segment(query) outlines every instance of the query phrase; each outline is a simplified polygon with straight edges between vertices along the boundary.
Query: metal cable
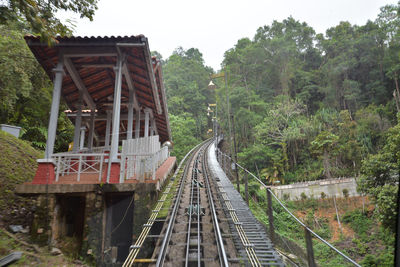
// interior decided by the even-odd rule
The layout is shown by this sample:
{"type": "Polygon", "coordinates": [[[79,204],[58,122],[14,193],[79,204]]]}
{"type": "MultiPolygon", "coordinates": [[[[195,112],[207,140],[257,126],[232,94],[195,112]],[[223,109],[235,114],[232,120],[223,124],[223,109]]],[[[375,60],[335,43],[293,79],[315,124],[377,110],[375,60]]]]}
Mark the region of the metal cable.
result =
{"type": "MultiPolygon", "coordinates": [[[[240,165],[240,164],[236,163],[236,165],[244,171],[248,173],[249,175],[255,179],[265,188],[266,188],[277,201],[282,208],[297,222],[318,239],[325,244],[345,259],[354,265],[358,267],[362,267],[361,266],[343,253],[337,249],[327,241],[325,240],[309,228],[288,209],[278,198],[269,187],[262,182],[259,178],[249,171],[240,165]]],[[[223,155],[229,158],[231,158],[217,148],[217,153],[219,152],[223,155]]]]}

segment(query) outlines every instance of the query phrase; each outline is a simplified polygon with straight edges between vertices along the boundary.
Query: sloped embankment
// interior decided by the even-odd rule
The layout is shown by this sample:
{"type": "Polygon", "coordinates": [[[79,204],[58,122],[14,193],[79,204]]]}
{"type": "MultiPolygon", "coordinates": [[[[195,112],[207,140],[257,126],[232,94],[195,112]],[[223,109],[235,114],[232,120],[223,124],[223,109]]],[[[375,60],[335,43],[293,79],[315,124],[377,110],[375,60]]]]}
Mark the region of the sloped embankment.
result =
{"type": "Polygon", "coordinates": [[[14,192],[16,185],[29,181],[34,177],[37,166],[36,158],[37,159],[42,157],[42,152],[35,150],[28,142],[18,139],[11,135],[3,131],[0,131],[0,227],[5,227],[11,224],[20,224],[24,226],[29,226],[32,215],[32,210],[34,206],[31,199],[27,198],[23,198],[15,195],[14,192]]]}

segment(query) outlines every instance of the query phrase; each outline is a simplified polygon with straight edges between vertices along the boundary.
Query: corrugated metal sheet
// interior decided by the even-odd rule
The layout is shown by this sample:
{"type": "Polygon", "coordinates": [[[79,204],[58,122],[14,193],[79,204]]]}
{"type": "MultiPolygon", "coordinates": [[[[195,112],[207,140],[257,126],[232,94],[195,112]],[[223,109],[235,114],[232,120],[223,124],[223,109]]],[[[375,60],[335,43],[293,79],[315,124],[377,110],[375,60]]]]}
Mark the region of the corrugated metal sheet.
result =
{"type": "MultiPolygon", "coordinates": [[[[146,58],[145,48],[148,52],[147,38],[142,35],[134,36],[118,36],[102,37],[86,36],[56,37],[56,43],[51,46],[41,42],[38,36],[26,35],[25,39],[32,52],[45,70],[49,77],[53,80],[53,75],[52,71],[57,64],[60,52],[69,53],[72,51],[88,51],[86,56],[74,57],[70,58],[72,63],[94,102],[99,115],[103,115],[113,102],[115,74],[112,66],[116,65],[116,56],[96,56],[90,55],[91,49],[98,51],[106,51],[115,53],[122,52],[126,54],[126,62],[130,76],[135,88],[138,102],[143,109],[148,108],[152,109],[157,123],[157,129],[162,142],[171,140],[169,123],[165,98],[165,91],[162,81],[161,65],[156,68],[158,61],[156,58],[146,58]],[[151,80],[150,71],[154,72],[156,81],[157,91],[162,112],[161,114],[157,114],[156,103],[157,99],[154,98],[151,80]],[[148,70],[147,65],[149,61],[154,70],[148,70]],[[117,44],[124,44],[124,45],[117,48],[117,44]]],[[[65,69],[66,74],[63,79],[62,95],[68,106],[71,110],[75,110],[75,106],[78,101],[79,95],[78,89],[67,70],[65,69]]],[[[124,77],[122,85],[122,102],[126,102],[128,98],[129,94],[128,86],[124,77]]],[[[96,133],[100,136],[105,136],[105,123],[98,121],[96,124],[96,133]]],[[[126,112],[126,107],[122,106],[121,112],[126,112]]]]}

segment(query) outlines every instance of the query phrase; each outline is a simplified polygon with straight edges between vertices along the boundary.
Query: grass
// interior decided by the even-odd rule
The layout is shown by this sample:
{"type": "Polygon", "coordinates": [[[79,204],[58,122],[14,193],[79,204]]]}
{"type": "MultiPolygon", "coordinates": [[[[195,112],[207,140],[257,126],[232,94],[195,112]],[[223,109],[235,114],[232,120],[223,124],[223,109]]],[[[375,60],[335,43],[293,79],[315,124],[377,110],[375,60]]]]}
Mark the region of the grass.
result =
{"type": "MultiPolygon", "coordinates": [[[[183,173],[183,169],[180,169],[174,181],[169,180],[172,182],[172,186],[170,191],[167,196],[162,207],[161,211],[158,213],[157,218],[158,219],[167,217],[169,212],[168,207],[171,207],[175,194],[175,189],[176,189],[180,179],[179,178],[182,174],[183,173]]],[[[164,188],[163,192],[167,189],[165,188],[164,188]]],[[[162,196],[162,194],[159,195],[162,196]]],[[[157,204],[156,202],[155,206],[157,204]]]]}
{"type": "MultiPolygon", "coordinates": [[[[40,267],[53,266],[82,266],[82,263],[74,263],[72,260],[61,255],[57,256],[53,256],[47,251],[47,247],[40,248],[38,247],[39,252],[33,250],[31,246],[26,246],[18,242],[14,239],[5,234],[4,229],[0,229],[0,257],[6,256],[12,252],[21,251],[23,254],[21,259],[9,266],[36,266],[40,267]]],[[[26,242],[30,241],[28,235],[18,234],[18,240],[26,242]]]]}
{"type": "MultiPolygon", "coordinates": [[[[337,202],[343,230],[339,230],[334,205],[331,199],[320,200],[314,199],[307,199],[299,201],[283,201],[289,210],[309,226],[312,230],[363,266],[392,266],[393,262],[393,248],[394,240],[393,234],[384,229],[372,215],[374,206],[367,201],[364,213],[361,199],[355,198],[344,198],[336,200],[337,202]]],[[[281,237],[294,242],[305,250],[304,231],[302,227],[296,222],[291,217],[277,202],[273,200],[274,220],[275,231],[281,237]]],[[[320,266],[332,267],[341,266],[353,266],[327,246],[320,241],[314,238],[313,243],[315,259],[320,266]]],[[[265,198],[265,190],[249,185],[249,206],[256,218],[261,222],[268,226],[267,205],[265,198]]],[[[244,199],[244,185],[241,190],[244,199]]],[[[292,251],[285,251],[295,255],[297,254],[292,251]]],[[[280,250],[285,250],[281,246],[280,250]]]]}
{"type": "Polygon", "coordinates": [[[24,182],[31,181],[35,174],[37,166],[36,160],[42,157],[43,153],[31,147],[30,143],[19,139],[3,131],[0,131],[0,213],[1,217],[0,222],[2,225],[15,224],[24,224],[24,220],[27,216],[32,205],[32,201],[29,199],[14,195],[15,186],[24,182]]]}

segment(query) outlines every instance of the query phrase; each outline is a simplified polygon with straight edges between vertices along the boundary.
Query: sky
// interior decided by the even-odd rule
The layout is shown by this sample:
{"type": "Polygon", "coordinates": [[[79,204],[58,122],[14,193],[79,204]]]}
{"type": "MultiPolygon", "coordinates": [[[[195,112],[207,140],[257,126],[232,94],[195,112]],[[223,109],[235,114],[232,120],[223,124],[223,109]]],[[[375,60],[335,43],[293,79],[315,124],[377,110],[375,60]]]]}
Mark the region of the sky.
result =
{"type": "Polygon", "coordinates": [[[99,0],[98,7],[93,20],[83,19],[72,13],[60,13],[59,17],[63,20],[73,18],[75,26],[74,35],[83,36],[127,36],[143,34],[149,39],[150,50],[160,52],[164,59],[168,58],[177,47],[188,49],[193,47],[198,48],[203,55],[206,65],[210,66],[215,70],[219,70],[223,58],[224,52],[233,47],[239,39],[246,37],[252,39],[259,27],[271,24],[273,20],[281,21],[290,16],[313,27],[317,33],[324,33],[327,29],[336,25],[341,21],[348,21],[353,24],[362,25],[368,20],[375,20],[382,6],[389,4],[395,4],[397,0],[249,0],[245,1],[229,0],[205,0],[201,1],[179,0],[154,0],[150,1],[120,0],[99,0]]]}

